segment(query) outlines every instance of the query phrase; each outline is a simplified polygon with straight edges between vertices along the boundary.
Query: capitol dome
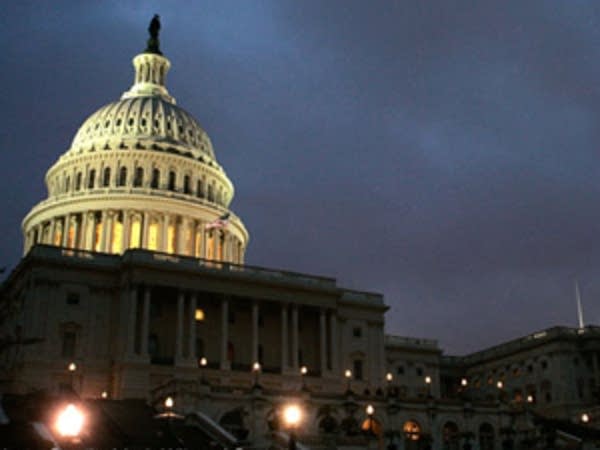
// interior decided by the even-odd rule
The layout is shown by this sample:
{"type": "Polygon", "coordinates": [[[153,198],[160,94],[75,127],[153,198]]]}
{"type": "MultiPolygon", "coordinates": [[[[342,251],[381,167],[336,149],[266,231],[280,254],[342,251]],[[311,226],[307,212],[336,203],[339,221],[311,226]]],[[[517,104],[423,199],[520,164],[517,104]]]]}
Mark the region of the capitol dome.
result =
{"type": "Polygon", "coordinates": [[[234,192],[233,185],[216,159],[211,140],[201,126],[188,112],[176,105],[165,84],[170,62],[155,47],[133,58],[135,73],[134,84],[118,100],[100,108],[82,123],[69,148],[48,171],[45,179],[49,197],[35,206],[23,220],[24,248],[26,254],[34,244],[40,243],[84,250],[119,254],[130,248],[141,248],[175,254],[243,264],[249,235],[242,222],[229,208],[234,192]]]}

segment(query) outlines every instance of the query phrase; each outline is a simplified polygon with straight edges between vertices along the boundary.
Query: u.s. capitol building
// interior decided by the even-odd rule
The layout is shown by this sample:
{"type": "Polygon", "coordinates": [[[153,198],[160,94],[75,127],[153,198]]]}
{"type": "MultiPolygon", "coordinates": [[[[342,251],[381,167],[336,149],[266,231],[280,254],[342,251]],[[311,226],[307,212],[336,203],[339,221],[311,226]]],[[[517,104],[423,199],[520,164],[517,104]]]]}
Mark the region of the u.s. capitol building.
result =
{"type": "Polygon", "coordinates": [[[398,448],[478,448],[482,450],[527,447],[544,438],[532,418],[578,422],[583,413],[597,423],[600,383],[600,328],[594,327],[550,329],[463,357],[445,357],[435,341],[385,335],[384,320],[387,308],[381,295],[343,288],[334,279],[245,265],[244,256],[250,236],[241,219],[230,208],[235,188],[220,165],[208,134],[188,112],[179,107],[165,86],[170,61],[160,53],[157,41],[133,59],[134,83],[118,100],[100,108],[82,123],[67,151],[46,172],[47,198],[35,206],[23,220],[24,257],[1,287],[6,343],[0,356],[4,393],[24,394],[40,389],[56,393],[73,388],[82,398],[142,398],[155,405],[172,395],[179,414],[199,411],[257,448],[271,446],[283,426],[279,418],[280,407],[294,398],[305,410],[298,441],[313,448],[360,448],[386,445],[398,448]],[[373,405],[374,414],[367,418],[364,407],[373,405]]]}

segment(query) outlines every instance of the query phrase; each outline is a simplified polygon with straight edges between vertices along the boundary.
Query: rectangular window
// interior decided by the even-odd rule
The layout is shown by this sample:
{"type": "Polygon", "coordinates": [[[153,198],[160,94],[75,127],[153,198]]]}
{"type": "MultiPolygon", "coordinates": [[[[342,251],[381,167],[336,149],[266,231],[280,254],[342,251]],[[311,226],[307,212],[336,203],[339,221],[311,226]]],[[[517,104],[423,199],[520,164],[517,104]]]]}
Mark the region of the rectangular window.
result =
{"type": "Polygon", "coordinates": [[[354,327],[353,330],[353,337],[358,338],[362,337],[362,329],[359,327],[354,327]]]}
{"type": "Polygon", "coordinates": [[[79,305],[80,301],[80,296],[78,293],[70,292],[71,293],[67,293],[66,301],[67,305],[79,305]]]}
{"type": "Polygon", "coordinates": [[[362,380],[363,378],[363,361],[361,360],[354,360],[353,363],[353,374],[355,379],[358,380],[362,380]]]}
{"type": "Polygon", "coordinates": [[[76,337],[76,333],[72,331],[64,331],[62,338],[62,357],[75,357],[76,337]]]}

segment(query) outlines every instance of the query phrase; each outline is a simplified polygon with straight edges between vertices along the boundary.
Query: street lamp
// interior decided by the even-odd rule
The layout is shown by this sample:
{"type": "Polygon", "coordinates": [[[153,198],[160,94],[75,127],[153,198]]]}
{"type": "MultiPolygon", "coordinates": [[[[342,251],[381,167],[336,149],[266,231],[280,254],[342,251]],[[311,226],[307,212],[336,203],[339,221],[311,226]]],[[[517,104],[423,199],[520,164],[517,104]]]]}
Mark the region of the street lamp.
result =
{"type": "Polygon", "coordinates": [[[74,362],[70,362],[67,367],[67,368],[69,372],[70,383],[71,391],[74,393],[76,393],[74,384],[75,372],[77,370],[77,366],[74,362]]]}
{"type": "Polygon", "coordinates": [[[375,409],[374,408],[370,403],[366,408],[365,410],[368,418],[368,427],[367,429],[368,433],[373,433],[373,417],[375,409]]]}
{"type": "Polygon", "coordinates": [[[346,369],[344,373],[344,375],[347,381],[347,391],[350,391],[351,389],[351,385],[352,371],[348,369],[346,369]]]}
{"type": "Polygon", "coordinates": [[[288,450],[296,450],[296,438],[295,431],[298,425],[302,419],[302,411],[300,407],[296,404],[290,404],[285,406],[283,412],[283,418],[286,425],[290,430],[290,434],[289,441],[288,450]]]}
{"type": "Polygon", "coordinates": [[[69,438],[76,440],[81,432],[85,419],[83,413],[73,404],[68,404],[64,409],[59,412],[55,424],[55,428],[62,437],[69,438]]]}
{"type": "Polygon", "coordinates": [[[302,389],[304,389],[306,388],[305,377],[307,375],[308,371],[307,366],[303,365],[300,369],[300,373],[302,381],[302,389]]]}
{"type": "Polygon", "coordinates": [[[430,398],[432,397],[431,392],[431,386],[432,380],[431,376],[427,375],[424,380],[427,386],[427,397],[430,398]]]}
{"type": "Polygon", "coordinates": [[[101,396],[102,399],[106,399],[108,398],[108,394],[107,391],[102,391],[101,396]]]}
{"type": "Polygon", "coordinates": [[[497,385],[497,388],[501,390],[502,388],[503,390],[504,384],[502,380],[499,380],[496,385],[497,385]]]}
{"type": "Polygon", "coordinates": [[[202,357],[198,360],[198,364],[200,369],[200,381],[203,385],[205,383],[204,370],[202,369],[206,368],[208,362],[206,357],[202,357]]]}
{"type": "Polygon", "coordinates": [[[582,423],[586,423],[585,424],[589,423],[590,419],[590,418],[589,414],[585,413],[582,413],[580,418],[582,423]]]}
{"type": "Polygon", "coordinates": [[[258,362],[254,362],[252,366],[252,371],[254,375],[254,384],[255,386],[259,384],[259,375],[261,370],[261,366],[259,362],[257,361],[258,362]]]}
{"type": "Polygon", "coordinates": [[[467,378],[462,378],[461,381],[461,385],[463,388],[467,387],[468,383],[468,382],[467,378]]]}
{"type": "Polygon", "coordinates": [[[171,411],[174,405],[174,401],[172,397],[170,396],[168,396],[165,400],[164,405],[167,411],[171,411]]]}

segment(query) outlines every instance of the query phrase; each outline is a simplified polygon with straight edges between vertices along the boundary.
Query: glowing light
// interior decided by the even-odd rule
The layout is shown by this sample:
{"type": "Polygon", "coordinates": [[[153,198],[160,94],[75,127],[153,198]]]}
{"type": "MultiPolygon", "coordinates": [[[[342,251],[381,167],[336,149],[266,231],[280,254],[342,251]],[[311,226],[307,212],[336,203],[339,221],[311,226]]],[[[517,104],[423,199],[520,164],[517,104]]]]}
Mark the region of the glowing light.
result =
{"type": "Polygon", "coordinates": [[[300,369],[301,376],[302,375],[306,375],[308,371],[307,367],[306,366],[302,366],[300,369]]]}
{"type": "Polygon", "coordinates": [[[504,385],[502,380],[499,380],[496,385],[497,385],[498,390],[499,389],[503,389],[504,385]]]}
{"type": "Polygon", "coordinates": [[[468,384],[468,380],[466,378],[462,378],[461,381],[461,386],[466,387],[468,384]]]}
{"type": "Polygon", "coordinates": [[[529,403],[533,403],[534,399],[533,395],[528,395],[526,399],[527,402],[529,403]]]}
{"type": "Polygon", "coordinates": [[[350,378],[352,377],[352,371],[348,369],[346,370],[345,371],[344,376],[349,379],[350,378]]]}
{"type": "Polygon", "coordinates": [[[372,416],[374,413],[374,408],[370,403],[366,408],[366,412],[368,416],[372,416]]]}
{"type": "Polygon", "coordinates": [[[391,372],[390,374],[389,371],[386,375],[386,379],[389,383],[390,382],[393,380],[393,376],[391,372]]]}
{"type": "Polygon", "coordinates": [[[68,365],[68,369],[70,372],[74,372],[77,368],[76,364],[73,362],[72,362],[68,365]]]}
{"type": "Polygon", "coordinates": [[[587,413],[583,413],[581,416],[581,421],[584,423],[589,423],[590,419],[590,417],[587,413]]]}
{"type": "Polygon", "coordinates": [[[76,437],[80,433],[84,423],[84,416],[74,404],[68,404],[66,408],[59,413],[56,423],[56,428],[61,436],[70,437],[76,437]]]}
{"type": "Polygon", "coordinates": [[[425,379],[425,383],[429,385],[430,383],[431,385],[432,380],[430,376],[426,376],[425,379]]]}
{"type": "Polygon", "coordinates": [[[108,393],[105,391],[104,390],[101,394],[101,396],[103,399],[107,399],[108,397],[108,393]]]}
{"type": "Polygon", "coordinates": [[[298,425],[302,418],[302,410],[297,404],[292,404],[285,407],[283,413],[284,420],[286,424],[290,427],[294,427],[298,425]]]}
{"type": "Polygon", "coordinates": [[[261,367],[260,363],[259,362],[255,362],[252,367],[252,369],[255,373],[256,372],[260,371],[261,367]]]}
{"type": "Polygon", "coordinates": [[[164,403],[165,407],[169,409],[173,408],[174,404],[174,402],[173,398],[169,396],[169,397],[166,398],[164,403]]]}
{"type": "Polygon", "coordinates": [[[198,321],[204,321],[205,317],[204,309],[198,308],[195,311],[195,320],[198,321]]]}
{"type": "Polygon", "coordinates": [[[207,359],[205,357],[202,357],[201,359],[200,357],[199,364],[202,368],[203,367],[207,365],[207,359]]]}

